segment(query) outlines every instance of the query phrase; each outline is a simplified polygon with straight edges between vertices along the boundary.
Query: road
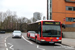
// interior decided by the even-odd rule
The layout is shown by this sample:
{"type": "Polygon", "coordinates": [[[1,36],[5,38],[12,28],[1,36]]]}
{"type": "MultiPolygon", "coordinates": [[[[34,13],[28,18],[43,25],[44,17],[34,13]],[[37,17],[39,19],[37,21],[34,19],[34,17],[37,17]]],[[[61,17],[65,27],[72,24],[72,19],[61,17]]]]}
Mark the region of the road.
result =
{"type": "MultiPolygon", "coordinates": [[[[0,34],[0,36],[4,37],[4,41],[6,37],[6,42],[3,44],[7,43],[6,44],[5,46],[7,47],[5,47],[6,49],[7,50],[75,50],[75,48],[73,47],[68,46],[60,44],[50,45],[52,44],[42,44],[44,45],[37,44],[33,41],[27,39],[29,38],[26,37],[26,33],[23,33],[22,36],[21,40],[20,38],[12,38],[12,34],[2,34],[4,35],[0,34]]],[[[0,50],[2,50],[1,48],[0,50]]],[[[0,41],[1,41],[1,40],[0,39],[0,41]]]]}

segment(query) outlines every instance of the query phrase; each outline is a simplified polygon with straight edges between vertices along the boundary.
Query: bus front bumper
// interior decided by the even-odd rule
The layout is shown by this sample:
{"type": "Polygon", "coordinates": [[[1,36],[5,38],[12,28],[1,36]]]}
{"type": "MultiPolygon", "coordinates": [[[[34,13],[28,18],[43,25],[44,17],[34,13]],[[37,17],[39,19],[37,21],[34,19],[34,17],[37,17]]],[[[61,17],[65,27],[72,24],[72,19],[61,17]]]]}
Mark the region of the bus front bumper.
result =
{"type": "Polygon", "coordinates": [[[40,41],[40,43],[61,43],[59,44],[63,43],[60,41],[55,42],[51,41],[50,42],[46,41],[40,41]]]}

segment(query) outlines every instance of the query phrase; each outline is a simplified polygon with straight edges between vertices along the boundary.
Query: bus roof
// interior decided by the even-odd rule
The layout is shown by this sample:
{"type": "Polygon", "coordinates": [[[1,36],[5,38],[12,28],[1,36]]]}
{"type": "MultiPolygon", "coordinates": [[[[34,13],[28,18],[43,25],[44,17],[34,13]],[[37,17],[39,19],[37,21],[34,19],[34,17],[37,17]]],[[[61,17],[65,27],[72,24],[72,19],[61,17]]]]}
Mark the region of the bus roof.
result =
{"type": "Polygon", "coordinates": [[[39,20],[35,22],[47,21],[55,21],[53,20],[39,20]]]}
{"type": "Polygon", "coordinates": [[[43,21],[52,21],[59,22],[61,21],[49,20],[39,20],[37,21],[32,23],[28,23],[31,24],[43,21]]]}

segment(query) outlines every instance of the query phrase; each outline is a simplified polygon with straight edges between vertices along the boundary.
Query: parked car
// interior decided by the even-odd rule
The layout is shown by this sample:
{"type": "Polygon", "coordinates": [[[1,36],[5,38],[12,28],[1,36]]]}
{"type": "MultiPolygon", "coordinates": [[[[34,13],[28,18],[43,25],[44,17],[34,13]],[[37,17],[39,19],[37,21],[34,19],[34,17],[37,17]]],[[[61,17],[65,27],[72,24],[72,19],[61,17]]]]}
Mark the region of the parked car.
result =
{"type": "Polygon", "coordinates": [[[0,31],[0,34],[5,34],[5,31],[0,31]]]}
{"type": "Polygon", "coordinates": [[[14,30],[12,34],[12,38],[16,37],[20,37],[21,39],[22,35],[22,32],[18,30],[14,30]]]}

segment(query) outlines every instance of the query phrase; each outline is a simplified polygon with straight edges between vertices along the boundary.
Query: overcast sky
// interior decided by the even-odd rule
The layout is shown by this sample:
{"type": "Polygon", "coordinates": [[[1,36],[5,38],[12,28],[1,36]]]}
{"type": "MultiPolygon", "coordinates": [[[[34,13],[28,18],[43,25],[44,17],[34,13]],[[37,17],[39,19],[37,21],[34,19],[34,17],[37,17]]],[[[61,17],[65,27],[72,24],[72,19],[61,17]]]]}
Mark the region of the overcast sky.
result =
{"type": "Polygon", "coordinates": [[[46,5],[46,0],[0,0],[0,11],[2,12],[3,11],[4,12],[8,10],[9,9],[11,11],[15,11],[19,17],[23,16],[29,18],[29,19],[34,16],[33,15],[34,12],[38,12],[42,13],[43,16],[46,16],[46,7],[47,3],[46,5]]]}

